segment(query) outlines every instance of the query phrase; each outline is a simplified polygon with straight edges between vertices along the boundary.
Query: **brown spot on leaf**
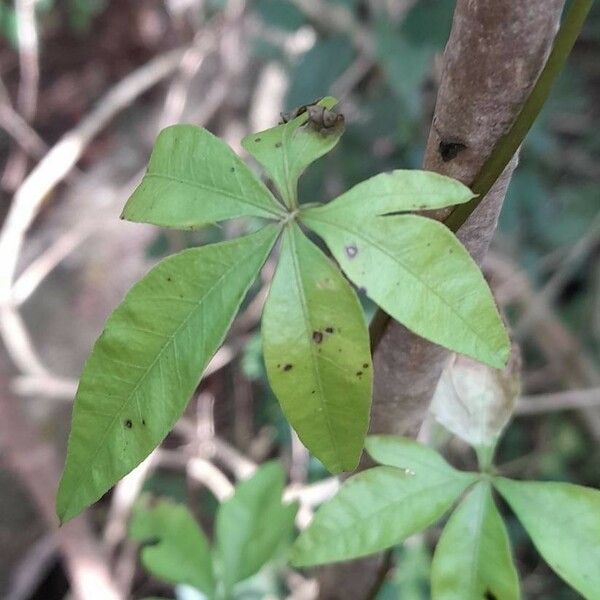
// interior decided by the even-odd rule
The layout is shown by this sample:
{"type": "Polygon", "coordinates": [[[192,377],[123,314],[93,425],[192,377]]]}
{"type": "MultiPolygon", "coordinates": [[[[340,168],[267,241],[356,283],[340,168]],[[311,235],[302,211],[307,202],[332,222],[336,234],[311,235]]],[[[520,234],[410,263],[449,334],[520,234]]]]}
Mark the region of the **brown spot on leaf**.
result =
{"type": "Polygon", "coordinates": [[[293,365],[289,363],[285,365],[284,364],[283,370],[287,372],[288,371],[290,371],[293,367],[293,365]]]}
{"type": "Polygon", "coordinates": [[[362,365],[364,369],[367,369],[369,367],[368,363],[365,363],[362,365]]]}
{"type": "Polygon", "coordinates": [[[355,244],[351,244],[345,247],[345,249],[346,255],[351,259],[355,257],[358,253],[358,249],[356,245],[355,244]]]}
{"type": "Polygon", "coordinates": [[[313,330],[312,337],[313,340],[316,344],[320,344],[323,340],[323,335],[321,331],[315,330],[314,332],[313,330]]]}
{"type": "Polygon", "coordinates": [[[356,374],[356,376],[360,378],[361,376],[362,378],[363,373],[362,371],[358,371],[356,374]]]}
{"type": "Polygon", "coordinates": [[[125,420],[124,424],[126,428],[131,429],[133,427],[133,423],[132,423],[131,419],[126,419],[128,420],[125,420]]]}
{"type": "Polygon", "coordinates": [[[334,333],[334,331],[335,331],[333,327],[327,327],[326,326],[325,331],[330,334],[334,333]]]}
{"type": "Polygon", "coordinates": [[[487,600],[497,600],[497,596],[490,590],[488,588],[484,594],[484,599],[487,600]]]}
{"type": "Polygon", "coordinates": [[[282,147],[282,143],[280,142],[276,142],[275,145],[276,148],[278,148],[282,147]]]}
{"type": "Polygon", "coordinates": [[[259,141],[260,143],[261,139],[262,138],[258,137],[253,140],[258,143],[259,141]]]}
{"type": "Polygon", "coordinates": [[[147,425],[146,424],[146,423],[145,419],[141,419],[143,420],[141,421],[143,426],[147,425]]]}

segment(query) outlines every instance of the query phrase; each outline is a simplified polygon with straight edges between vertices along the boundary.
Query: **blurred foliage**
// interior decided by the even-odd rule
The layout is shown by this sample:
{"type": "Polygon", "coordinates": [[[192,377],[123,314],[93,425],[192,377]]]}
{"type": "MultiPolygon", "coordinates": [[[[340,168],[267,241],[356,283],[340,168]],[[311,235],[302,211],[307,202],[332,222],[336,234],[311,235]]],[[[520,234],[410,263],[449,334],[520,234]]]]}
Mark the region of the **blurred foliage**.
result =
{"type": "MultiPolygon", "coordinates": [[[[94,18],[106,8],[110,0],[54,0],[36,0],[36,15],[38,19],[38,26],[43,32],[44,26],[51,23],[56,19],[65,17],[72,32],[79,35],[88,34],[94,18]]],[[[10,0],[0,0],[0,37],[7,39],[13,47],[17,47],[17,37],[15,11],[13,4],[10,0]]]]}

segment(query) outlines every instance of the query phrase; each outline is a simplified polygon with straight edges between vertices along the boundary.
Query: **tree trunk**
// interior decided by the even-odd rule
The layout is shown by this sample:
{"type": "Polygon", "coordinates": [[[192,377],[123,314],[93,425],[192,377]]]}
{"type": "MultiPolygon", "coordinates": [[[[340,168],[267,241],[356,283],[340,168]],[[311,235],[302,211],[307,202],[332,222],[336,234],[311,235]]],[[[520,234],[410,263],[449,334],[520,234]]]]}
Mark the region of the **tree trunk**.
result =
{"type": "MultiPolygon", "coordinates": [[[[424,162],[424,168],[457,178],[469,186],[499,139],[507,132],[532,88],[546,60],[559,24],[564,0],[538,0],[534,2],[519,0],[458,0],[449,40],[444,53],[444,68],[424,162]]],[[[375,380],[370,432],[415,436],[421,425],[449,352],[413,334],[401,325],[391,320],[384,332],[374,354],[375,380]]],[[[367,598],[381,569],[382,555],[323,568],[320,574],[320,599],[367,598]]],[[[458,235],[477,262],[481,263],[493,236],[508,184],[517,161],[515,157],[479,206],[460,230],[458,235]]],[[[438,211],[433,216],[441,220],[447,215],[447,211],[438,211]]]]}

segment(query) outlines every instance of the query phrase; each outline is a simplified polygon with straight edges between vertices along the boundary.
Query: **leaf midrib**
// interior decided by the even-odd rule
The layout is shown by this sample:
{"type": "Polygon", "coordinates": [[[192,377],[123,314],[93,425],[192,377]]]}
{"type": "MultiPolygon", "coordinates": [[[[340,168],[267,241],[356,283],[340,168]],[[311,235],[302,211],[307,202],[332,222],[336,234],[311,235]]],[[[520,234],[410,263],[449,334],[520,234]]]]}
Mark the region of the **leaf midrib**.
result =
{"type": "Polygon", "coordinates": [[[266,207],[250,200],[245,196],[236,194],[232,192],[203,183],[159,172],[153,171],[145,174],[144,179],[154,178],[163,179],[207,191],[220,194],[227,197],[249,205],[268,213],[274,215],[278,218],[284,216],[285,212],[278,210],[276,206],[272,207],[266,207]]]}
{"type": "Polygon", "coordinates": [[[309,343],[309,352],[319,391],[327,428],[338,463],[337,467],[342,468],[343,462],[334,433],[328,409],[319,368],[318,367],[318,358],[315,353],[313,346],[310,342],[310,333],[312,329],[306,298],[304,292],[304,287],[300,273],[300,269],[295,239],[296,231],[289,230],[290,243],[292,252],[292,260],[294,269],[294,278],[298,287],[301,306],[306,330],[309,343]]]}

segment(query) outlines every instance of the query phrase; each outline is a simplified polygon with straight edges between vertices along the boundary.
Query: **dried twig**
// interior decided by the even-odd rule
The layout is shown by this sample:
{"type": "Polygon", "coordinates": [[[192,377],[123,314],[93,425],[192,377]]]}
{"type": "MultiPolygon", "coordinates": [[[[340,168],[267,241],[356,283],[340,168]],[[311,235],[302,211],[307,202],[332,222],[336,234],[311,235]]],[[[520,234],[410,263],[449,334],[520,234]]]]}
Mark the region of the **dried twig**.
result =
{"type": "Polygon", "coordinates": [[[171,74],[177,67],[183,55],[183,50],[175,50],[158,57],[141,67],[115,85],[103,98],[92,112],[80,122],[78,126],[63,136],[34,169],[16,192],[0,236],[0,304],[6,304],[10,299],[10,291],[25,233],[33,221],[44,199],[74,166],[91,140],[105,127],[116,114],[128,106],[143,93],[171,74]]]}
{"type": "Polygon", "coordinates": [[[40,514],[50,530],[55,532],[74,595],[80,600],[124,600],[123,596],[114,584],[102,549],[97,543],[90,527],[84,516],[74,519],[57,531],[53,500],[56,482],[59,474],[58,461],[54,447],[43,441],[43,436],[20,412],[17,401],[7,395],[5,381],[0,381],[0,390],[4,390],[0,396],[0,448],[6,459],[8,465],[23,482],[40,514]]]}
{"type": "Polygon", "coordinates": [[[600,387],[588,389],[574,390],[544,394],[539,394],[534,396],[524,397],[518,401],[515,412],[516,415],[530,415],[557,411],[576,410],[584,408],[596,408],[600,407],[600,387]]]}

